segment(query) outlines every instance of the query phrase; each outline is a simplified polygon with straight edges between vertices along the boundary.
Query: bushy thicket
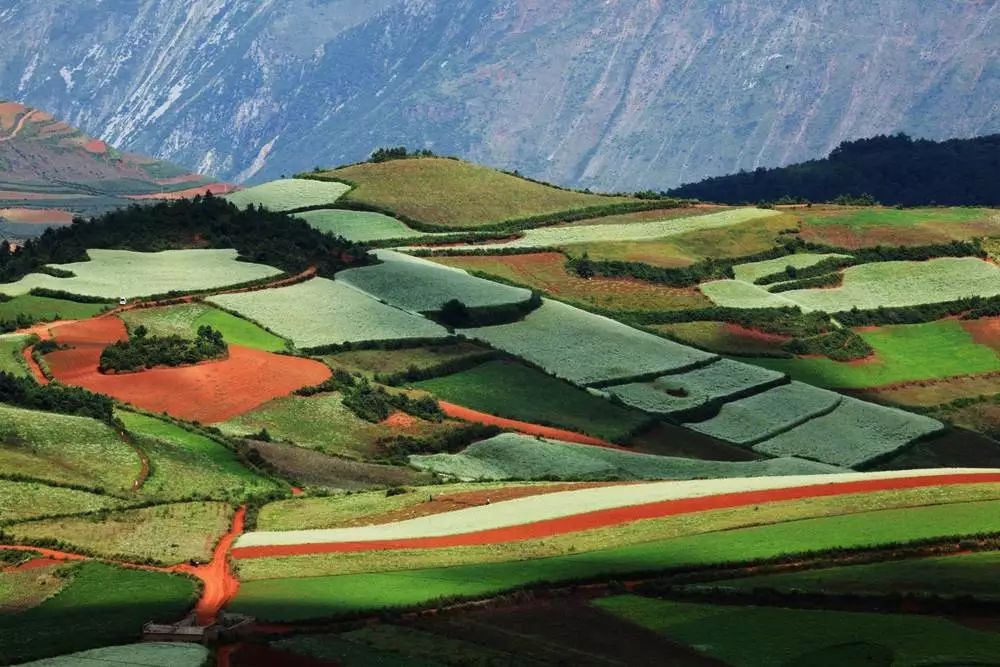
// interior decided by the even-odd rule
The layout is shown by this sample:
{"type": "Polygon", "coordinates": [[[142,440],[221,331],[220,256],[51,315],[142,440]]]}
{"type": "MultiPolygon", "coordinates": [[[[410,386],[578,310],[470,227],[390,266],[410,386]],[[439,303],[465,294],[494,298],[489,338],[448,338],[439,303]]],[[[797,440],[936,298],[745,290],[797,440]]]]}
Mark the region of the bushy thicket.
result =
{"type": "Polygon", "coordinates": [[[451,329],[476,327],[493,326],[515,322],[519,321],[542,305],[541,295],[537,292],[532,292],[530,298],[524,302],[499,304],[490,306],[470,307],[457,299],[452,299],[444,303],[439,311],[424,313],[431,319],[451,329]]]}
{"type": "Polygon", "coordinates": [[[908,206],[927,205],[979,205],[992,206],[1000,204],[1000,190],[996,186],[1000,179],[1000,134],[967,139],[955,139],[939,142],[920,139],[914,140],[904,134],[880,135],[870,138],[842,143],[826,158],[773,169],[759,168],[753,171],[712,178],[671,189],[668,195],[734,204],[764,201],[777,201],[785,197],[798,201],[827,202],[846,196],[842,201],[856,203],[860,197],[867,195],[864,200],[908,206]]]}
{"type": "Polygon", "coordinates": [[[377,423],[387,418],[396,410],[430,421],[441,422],[445,416],[437,402],[431,397],[412,398],[406,394],[389,392],[383,387],[371,384],[365,377],[356,377],[341,369],[337,369],[329,379],[318,385],[299,389],[295,393],[301,396],[310,396],[320,393],[336,391],[341,392],[343,404],[354,412],[357,416],[370,422],[377,423]]]}
{"type": "Polygon", "coordinates": [[[773,286],[768,290],[773,293],[802,289],[833,287],[841,285],[843,281],[843,274],[838,272],[833,272],[802,279],[785,282],[773,286]]]}
{"type": "Polygon", "coordinates": [[[880,307],[870,310],[860,310],[856,308],[849,311],[838,313],[836,317],[843,324],[850,327],[896,324],[911,324],[929,322],[960,314],[965,320],[1000,315],[1000,296],[988,297],[975,296],[946,302],[897,307],[880,307]]]}
{"type": "Polygon", "coordinates": [[[380,442],[380,448],[388,460],[395,463],[406,463],[410,454],[458,453],[474,442],[487,439],[497,435],[503,431],[496,426],[479,424],[468,424],[461,427],[444,431],[424,438],[416,438],[408,436],[398,436],[386,439],[380,442]]]}
{"type": "Polygon", "coordinates": [[[182,248],[235,248],[244,260],[270,265],[291,273],[299,273],[313,264],[320,275],[329,276],[344,268],[368,264],[374,261],[364,246],[319,232],[301,219],[252,207],[242,210],[221,198],[208,195],[149,206],[129,206],[86,221],[78,218],[66,227],[46,230],[39,238],[30,240],[13,252],[7,243],[0,244],[0,282],[14,281],[50,263],[86,261],[86,248],[106,248],[149,252],[182,248]]]}
{"type": "Polygon", "coordinates": [[[127,372],[159,366],[178,366],[226,356],[228,348],[220,332],[206,325],[201,325],[194,340],[175,335],[165,336],[149,336],[145,326],[137,326],[128,340],[116,342],[106,347],[102,352],[99,363],[99,371],[104,372],[127,372]]]}
{"type": "Polygon", "coordinates": [[[71,415],[90,417],[111,423],[113,413],[113,401],[108,397],[90,392],[84,389],[56,384],[39,385],[33,379],[16,377],[0,371],[0,402],[23,408],[61,413],[71,415]]]}
{"type": "Polygon", "coordinates": [[[873,348],[860,336],[849,329],[844,328],[816,336],[804,338],[794,338],[783,345],[783,349],[791,353],[799,355],[822,355],[837,361],[846,361],[865,358],[874,353],[873,348]]]}
{"type": "Polygon", "coordinates": [[[856,263],[855,257],[829,257],[813,265],[799,268],[792,265],[786,266],[784,270],[757,278],[754,283],[760,285],[765,285],[787,281],[798,281],[821,276],[856,263]]]}

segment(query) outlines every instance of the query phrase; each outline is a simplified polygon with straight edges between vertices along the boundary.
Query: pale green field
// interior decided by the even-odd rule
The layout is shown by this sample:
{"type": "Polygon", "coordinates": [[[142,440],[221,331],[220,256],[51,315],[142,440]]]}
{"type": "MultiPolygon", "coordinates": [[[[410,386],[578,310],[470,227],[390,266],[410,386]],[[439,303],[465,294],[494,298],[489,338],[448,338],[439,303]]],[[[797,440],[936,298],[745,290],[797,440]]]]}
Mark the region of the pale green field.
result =
{"type": "Polygon", "coordinates": [[[763,287],[739,280],[728,279],[704,282],[699,287],[702,293],[712,301],[717,306],[748,309],[761,308],[783,308],[800,306],[786,296],[791,292],[786,292],[778,294],[769,292],[763,287]]]}
{"type": "Polygon", "coordinates": [[[28,377],[29,373],[22,357],[22,351],[30,337],[26,335],[10,334],[0,335],[0,372],[19,377],[28,377]]]}
{"type": "Polygon", "coordinates": [[[285,287],[236,294],[216,295],[208,300],[260,324],[302,348],[362,341],[444,337],[447,333],[444,328],[423,318],[386,305],[339,281],[317,278],[307,282],[285,287]]]}
{"type": "Polygon", "coordinates": [[[16,282],[0,284],[0,291],[13,296],[24,294],[37,287],[68,292],[79,295],[115,299],[122,296],[129,298],[161,294],[173,291],[194,291],[223,287],[257,280],[280,274],[280,270],[264,265],[236,261],[237,251],[230,249],[191,249],[144,253],[121,250],[92,249],[87,251],[91,260],[52,266],[74,273],[73,278],[58,278],[45,274],[32,273],[16,282]]]}
{"type": "Polygon", "coordinates": [[[332,204],[351,188],[341,183],[292,178],[276,180],[229,194],[223,197],[242,209],[252,204],[257,207],[262,206],[272,211],[286,211],[306,207],[332,204]]]}
{"type": "Polygon", "coordinates": [[[375,240],[411,238],[425,235],[420,232],[412,229],[397,219],[375,212],[340,209],[324,209],[297,214],[297,216],[305,220],[314,228],[356,242],[366,242],[375,240]]]}
{"type": "Polygon", "coordinates": [[[824,260],[834,258],[848,258],[848,255],[833,253],[822,254],[818,253],[800,253],[769,260],[737,265],[732,268],[736,279],[752,283],[761,278],[782,272],[789,266],[799,269],[807,268],[815,265],[824,260]]]}
{"type": "Polygon", "coordinates": [[[284,340],[253,323],[222,310],[203,303],[191,303],[159,308],[145,308],[122,312],[119,316],[131,330],[141,325],[146,327],[151,335],[160,336],[176,335],[186,338],[194,338],[199,327],[205,325],[210,326],[221,333],[227,343],[275,352],[286,349],[286,344],[284,340]]]}
{"type": "Polygon", "coordinates": [[[72,489],[57,487],[35,482],[19,482],[0,479],[0,524],[9,522],[29,520],[41,516],[63,514],[82,513],[119,506],[121,502],[115,498],[72,489]]]}

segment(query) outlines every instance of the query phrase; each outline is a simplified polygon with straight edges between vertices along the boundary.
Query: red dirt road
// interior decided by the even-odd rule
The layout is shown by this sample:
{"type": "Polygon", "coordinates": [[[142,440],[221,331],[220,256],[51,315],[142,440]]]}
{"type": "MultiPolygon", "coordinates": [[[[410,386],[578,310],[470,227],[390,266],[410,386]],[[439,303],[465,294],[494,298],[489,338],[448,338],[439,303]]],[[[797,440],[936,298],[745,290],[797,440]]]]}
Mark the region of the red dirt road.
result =
{"type": "Polygon", "coordinates": [[[562,429],[544,426],[516,420],[504,418],[485,413],[444,401],[439,401],[440,408],[447,416],[465,421],[496,426],[516,431],[523,434],[537,436],[581,444],[591,445],[627,451],[631,451],[624,447],[619,446],[604,440],[562,429]]]}
{"type": "Polygon", "coordinates": [[[239,581],[229,568],[228,555],[232,544],[243,531],[246,511],[246,507],[242,506],[235,513],[230,531],[220,540],[215,549],[210,563],[198,566],[180,565],[170,569],[176,572],[184,572],[198,577],[204,584],[203,592],[195,607],[196,618],[199,625],[210,625],[214,623],[221,609],[236,596],[239,588],[239,581]]]}
{"type": "Polygon", "coordinates": [[[529,540],[623,524],[641,520],[782,501],[890,490],[983,483],[1000,483],[1000,473],[966,473],[953,475],[936,475],[891,479],[876,479],[837,483],[818,484],[779,489],[730,493],[711,496],[673,500],[597,511],[514,526],[446,536],[389,540],[248,547],[234,548],[231,555],[237,559],[245,559],[312,554],[354,552],[395,549],[413,549],[487,545],[529,540]]]}
{"type": "Polygon", "coordinates": [[[53,377],[65,384],[80,386],[95,392],[105,394],[152,412],[165,412],[178,418],[205,423],[222,421],[248,411],[274,398],[286,395],[301,387],[318,384],[330,377],[331,369],[317,361],[271,353],[230,344],[228,358],[186,367],[152,369],[130,374],[101,374],[97,369],[101,352],[110,343],[128,338],[122,320],[112,316],[65,324],[55,327],[52,334],[59,343],[71,345],[73,349],[60,350],[45,356],[53,377]]]}

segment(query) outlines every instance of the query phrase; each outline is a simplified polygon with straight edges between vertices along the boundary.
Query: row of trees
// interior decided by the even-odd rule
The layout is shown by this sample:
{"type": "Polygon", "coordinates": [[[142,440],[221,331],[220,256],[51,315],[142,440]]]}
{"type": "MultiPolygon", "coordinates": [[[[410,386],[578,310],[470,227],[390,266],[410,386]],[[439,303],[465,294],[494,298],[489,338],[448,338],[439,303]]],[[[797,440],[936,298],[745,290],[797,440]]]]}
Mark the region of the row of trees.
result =
{"type": "Polygon", "coordinates": [[[98,367],[101,372],[130,372],[158,366],[179,366],[222,357],[227,354],[228,348],[220,332],[206,325],[201,325],[198,330],[196,337],[192,340],[175,335],[161,337],[148,335],[147,329],[143,326],[137,327],[128,340],[114,343],[103,349],[98,367]]]}

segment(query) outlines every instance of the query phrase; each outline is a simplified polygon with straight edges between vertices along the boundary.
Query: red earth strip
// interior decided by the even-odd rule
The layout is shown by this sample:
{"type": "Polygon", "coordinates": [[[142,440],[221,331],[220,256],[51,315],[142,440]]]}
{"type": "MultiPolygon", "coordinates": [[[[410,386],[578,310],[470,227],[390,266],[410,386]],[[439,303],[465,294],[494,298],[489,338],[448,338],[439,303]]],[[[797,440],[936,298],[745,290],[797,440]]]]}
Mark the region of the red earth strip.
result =
{"type": "Polygon", "coordinates": [[[180,565],[169,569],[173,571],[191,574],[202,580],[204,584],[203,592],[195,607],[196,618],[199,625],[210,625],[215,622],[220,611],[238,593],[239,581],[229,568],[228,553],[233,543],[243,530],[244,526],[246,507],[242,506],[235,513],[230,531],[222,538],[215,548],[211,562],[205,565],[194,566],[188,565],[180,565]]]}
{"type": "Polygon", "coordinates": [[[624,447],[619,446],[604,440],[562,429],[534,424],[517,420],[504,418],[485,413],[444,401],[439,401],[440,408],[447,416],[466,421],[495,426],[513,430],[523,434],[543,437],[581,444],[591,445],[627,451],[631,451],[624,447]]]}
{"type": "Polygon", "coordinates": [[[235,559],[244,559],[344,552],[488,545],[544,538],[562,534],[594,529],[647,519],[782,501],[880,491],[976,483],[1000,483],[1000,473],[965,473],[952,475],[935,475],[890,479],[875,479],[850,482],[818,484],[787,488],[729,493],[710,496],[672,500],[601,510],[514,526],[444,536],[331,543],[237,547],[231,552],[235,559]]]}

